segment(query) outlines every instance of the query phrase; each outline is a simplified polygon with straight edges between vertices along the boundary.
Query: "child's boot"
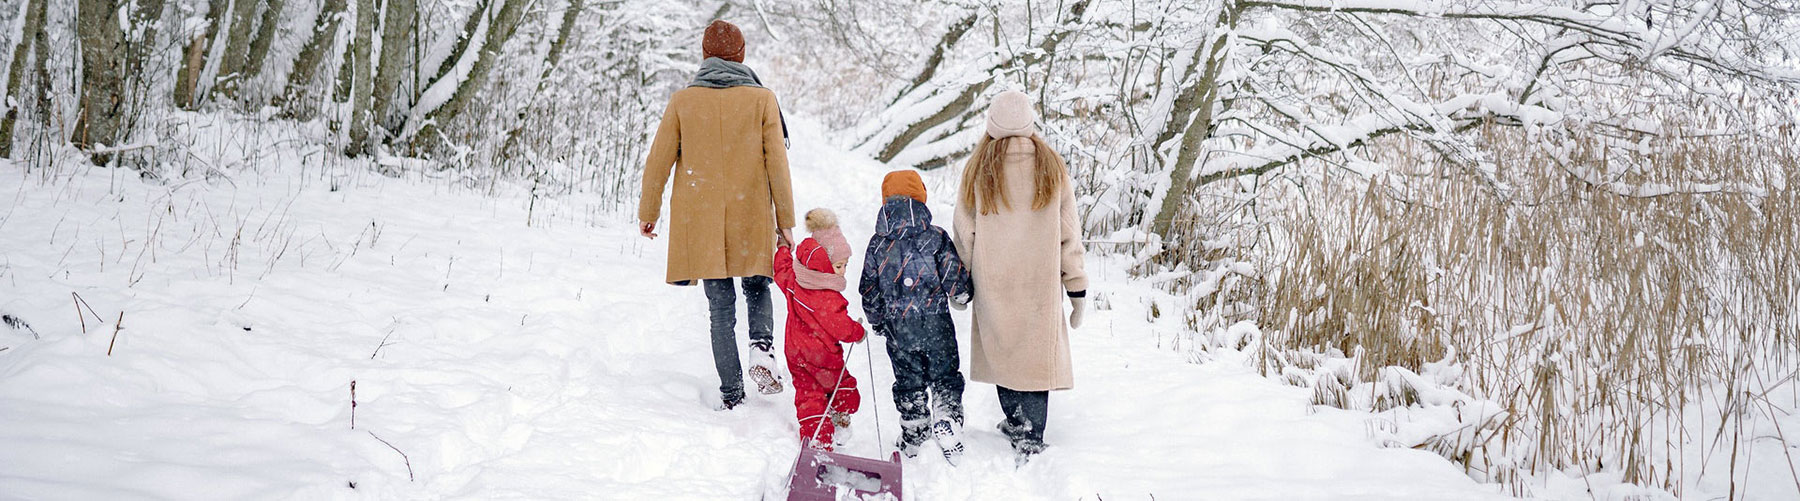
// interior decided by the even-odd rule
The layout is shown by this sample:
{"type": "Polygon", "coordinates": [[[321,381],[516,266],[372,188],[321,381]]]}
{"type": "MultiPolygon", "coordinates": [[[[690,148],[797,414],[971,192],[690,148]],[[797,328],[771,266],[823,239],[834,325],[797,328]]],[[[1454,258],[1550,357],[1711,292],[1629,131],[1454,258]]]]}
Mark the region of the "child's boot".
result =
{"type": "Polygon", "coordinates": [[[960,438],[963,424],[963,413],[960,392],[934,388],[932,392],[934,422],[932,426],[932,433],[946,460],[954,466],[958,464],[964,451],[964,447],[960,438]]]}
{"type": "Polygon", "coordinates": [[[851,422],[849,414],[834,411],[830,413],[830,419],[835,429],[833,437],[833,442],[836,446],[841,447],[846,444],[853,435],[851,428],[851,422]]]}
{"type": "Polygon", "coordinates": [[[964,451],[964,447],[960,439],[961,427],[960,423],[947,419],[938,419],[931,427],[933,437],[940,448],[945,459],[954,466],[958,465],[964,451]]]}
{"type": "Polygon", "coordinates": [[[901,434],[896,445],[897,449],[908,458],[916,457],[919,446],[924,443],[931,434],[928,420],[924,419],[901,421],[901,434]]]}

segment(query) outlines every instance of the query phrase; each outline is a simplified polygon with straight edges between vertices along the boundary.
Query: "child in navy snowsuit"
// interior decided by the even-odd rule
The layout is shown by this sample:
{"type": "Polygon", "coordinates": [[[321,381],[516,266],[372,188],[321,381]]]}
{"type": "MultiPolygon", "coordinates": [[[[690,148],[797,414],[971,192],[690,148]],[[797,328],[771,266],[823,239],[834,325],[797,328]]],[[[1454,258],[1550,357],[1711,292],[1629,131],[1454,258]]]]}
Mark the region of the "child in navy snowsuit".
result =
{"type": "Polygon", "coordinates": [[[885,177],[882,188],[884,202],[868,248],[859,287],[866,319],[878,335],[884,336],[894,372],[893,397],[901,417],[902,434],[896,447],[911,458],[928,436],[934,437],[947,459],[954,465],[962,453],[960,433],[963,422],[962,395],[965,381],[961,374],[955,328],[948,310],[949,303],[967,304],[972,292],[972,279],[958,256],[949,233],[931,223],[924,184],[915,171],[894,171],[885,177]]]}
{"type": "Polygon", "coordinates": [[[848,302],[840,292],[847,286],[844,274],[852,249],[838,228],[836,216],[826,209],[814,209],[806,214],[806,224],[812,234],[792,252],[783,241],[774,258],[774,280],[787,297],[788,315],[785,338],[785,353],[795,390],[796,415],[802,444],[813,438],[815,447],[831,451],[839,430],[849,425],[849,415],[859,411],[860,399],[856,380],[844,371],[844,352],[839,344],[859,342],[866,336],[862,325],[847,315],[848,302]],[[797,254],[801,267],[794,266],[797,254]]]}

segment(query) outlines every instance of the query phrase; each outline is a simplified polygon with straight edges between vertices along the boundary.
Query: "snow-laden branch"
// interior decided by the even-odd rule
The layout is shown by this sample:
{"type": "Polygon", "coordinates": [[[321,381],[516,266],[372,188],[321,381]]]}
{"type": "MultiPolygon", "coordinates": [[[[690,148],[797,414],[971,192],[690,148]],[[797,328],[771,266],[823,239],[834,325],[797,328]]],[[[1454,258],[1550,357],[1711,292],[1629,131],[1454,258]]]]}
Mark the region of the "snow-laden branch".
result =
{"type": "Polygon", "coordinates": [[[1406,120],[1394,120],[1379,112],[1363,114],[1336,125],[1303,124],[1302,128],[1314,137],[1309,140],[1275,135],[1271,128],[1252,123],[1240,116],[1226,117],[1274,139],[1277,144],[1241,153],[1232,153],[1197,172],[1196,186],[1238,177],[1260,175],[1303,160],[1332,154],[1367,145],[1379,138],[1401,133],[1438,134],[1445,132],[1462,131],[1482,123],[1494,123],[1516,126],[1539,125],[1561,121],[1561,114],[1541,107],[1520,104],[1501,94],[1457,96],[1430,107],[1430,113],[1408,113],[1406,120]],[[1453,127],[1450,131],[1441,130],[1441,126],[1447,124],[1453,127]]]}
{"type": "Polygon", "coordinates": [[[1568,165],[1559,160],[1555,162],[1564,170],[1579,180],[1616,195],[1633,198],[1653,198],[1671,195],[1728,194],[1739,194],[1760,197],[1767,196],[1767,190],[1745,182],[1703,182],[1683,181],[1671,183],[1649,182],[1635,185],[1616,180],[1606,180],[1603,175],[1585,167],[1568,165]]]}
{"type": "Polygon", "coordinates": [[[1603,16],[1561,6],[1498,2],[1470,6],[1452,5],[1447,2],[1434,0],[1249,0],[1238,3],[1241,8],[1267,8],[1326,13],[1377,14],[1454,19],[1526,22],[1579,32],[1627,49],[1647,59],[1662,54],[1726,74],[1790,85],[1800,85],[1800,70],[1771,67],[1719,51],[1717,45],[1694,37],[1699,22],[1710,13],[1703,12],[1690,22],[1671,33],[1656,32],[1648,23],[1642,23],[1619,16],[1603,16]]]}

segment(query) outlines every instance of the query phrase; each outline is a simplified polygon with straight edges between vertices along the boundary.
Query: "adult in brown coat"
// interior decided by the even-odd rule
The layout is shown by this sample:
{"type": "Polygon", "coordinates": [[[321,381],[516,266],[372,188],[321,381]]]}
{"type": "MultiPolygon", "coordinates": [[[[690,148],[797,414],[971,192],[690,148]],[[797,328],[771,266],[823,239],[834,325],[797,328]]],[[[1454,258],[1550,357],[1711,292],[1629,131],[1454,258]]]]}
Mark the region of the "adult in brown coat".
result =
{"type": "Polygon", "coordinates": [[[999,425],[1023,459],[1042,450],[1049,391],[1069,389],[1073,385],[1067,328],[1079,328],[1085,309],[1087,278],[1084,271],[1081,227],[1069,176],[1062,160],[1036,133],[1030,100],[1024,93],[1009,91],[998,95],[990,106],[987,128],[965,170],[953,224],[956,247],[972,274],[974,282],[971,379],[995,384],[1007,419],[999,425]],[[1064,326],[1062,300],[1068,297],[1073,310],[1064,326]]]}
{"type": "Polygon", "coordinates": [[[794,216],[782,118],[774,93],[762,87],[754,72],[742,64],[744,51],[742,33],[731,23],[716,21],[707,27],[703,44],[705,58],[692,85],[673,94],[665,110],[645,164],[638,218],[642,236],[655,238],[663,197],[672,175],[674,184],[670,198],[669,245],[666,282],[683,286],[702,281],[709,303],[713,352],[721,383],[722,409],[732,408],[743,400],[743,376],[735,337],[736,301],[735,285],[742,285],[747,306],[752,351],[750,374],[764,394],[782,391],[774,371],[772,308],[769,289],[776,238],[791,239],[794,216]]]}

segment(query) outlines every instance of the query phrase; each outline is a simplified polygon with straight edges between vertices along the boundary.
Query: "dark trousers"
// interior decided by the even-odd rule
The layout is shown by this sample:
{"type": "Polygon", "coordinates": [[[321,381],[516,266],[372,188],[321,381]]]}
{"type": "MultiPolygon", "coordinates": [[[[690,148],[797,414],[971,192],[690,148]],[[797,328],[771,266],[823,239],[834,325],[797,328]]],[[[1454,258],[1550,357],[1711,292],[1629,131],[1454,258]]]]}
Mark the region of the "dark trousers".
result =
{"type": "Polygon", "coordinates": [[[1044,429],[1047,423],[1047,407],[1048,391],[1017,391],[996,385],[998,397],[1006,419],[1000,426],[1001,431],[1011,439],[1014,449],[1019,452],[1030,454],[1040,452],[1043,448],[1044,429]]]}
{"type": "MultiPolygon", "coordinates": [[[[736,312],[736,294],[734,288],[734,279],[704,279],[704,290],[708,299],[711,324],[711,340],[716,369],[721,381],[720,389],[722,398],[725,402],[741,401],[744,394],[743,374],[735,338],[736,312]]],[[[772,280],[768,277],[753,276],[738,279],[745,296],[751,345],[757,349],[771,350],[773,345],[773,312],[769,287],[772,280]]]]}
{"type": "Polygon", "coordinates": [[[893,397],[904,427],[921,428],[928,426],[933,414],[961,425],[963,421],[962,393],[966,382],[959,368],[960,362],[953,321],[947,312],[939,314],[926,314],[890,321],[886,328],[886,346],[894,371],[893,397]]]}

